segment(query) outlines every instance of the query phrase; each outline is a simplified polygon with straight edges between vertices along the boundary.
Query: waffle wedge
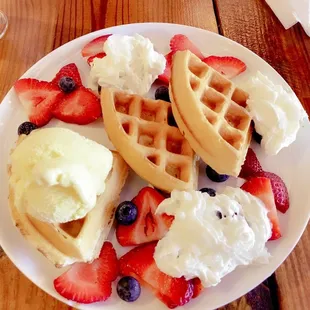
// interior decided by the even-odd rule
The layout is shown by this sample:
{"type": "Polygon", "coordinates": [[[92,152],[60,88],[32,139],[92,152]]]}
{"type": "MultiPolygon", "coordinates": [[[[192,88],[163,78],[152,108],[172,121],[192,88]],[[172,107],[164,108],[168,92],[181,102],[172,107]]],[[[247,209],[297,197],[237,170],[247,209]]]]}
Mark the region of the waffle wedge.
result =
{"type": "MultiPolygon", "coordinates": [[[[113,165],[106,182],[106,188],[104,193],[98,197],[96,206],[82,219],[60,224],[53,224],[41,221],[33,217],[26,213],[21,212],[14,204],[14,188],[10,186],[9,191],[9,204],[13,221],[15,225],[26,239],[31,242],[33,246],[45,256],[57,267],[63,267],[78,262],[90,262],[98,257],[102,246],[107,237],[113,223],[115,208],[118,202],[119,196],[128,174],[128,166],[118,153],[113,152],[113,165]]],[[[9,177],[12,168],[8,167],[9,177]]]]}
{"type": "Polygon", "coordinates": [[[117,150],[132,169],[141,177],[159,189],[170,192],[174,189],[183,190],[196,189],[198,178],[198,159],[190,146],[177,127],[169,125],[169,120],[172,114],[170,103],[159,100],[153,100],[135,95],[128,94],[111,88],[105,88],[101,90],[101,101],[104,117],[104,123],[107,134],[117,150]]]}
{"type": "Polygon", "coordinates": [[[251,140],[252,132],[251,117],[246,108],[246,101],[249,95],[237,86],[231,81],[210,67],[189,51],[176,52],[173,60],[171,77],[169,89],[173,114],[178,125],[181,131],[193,149],[202,159],[206,163],[219,173],[238,176],[243,163],[251,140]]]}

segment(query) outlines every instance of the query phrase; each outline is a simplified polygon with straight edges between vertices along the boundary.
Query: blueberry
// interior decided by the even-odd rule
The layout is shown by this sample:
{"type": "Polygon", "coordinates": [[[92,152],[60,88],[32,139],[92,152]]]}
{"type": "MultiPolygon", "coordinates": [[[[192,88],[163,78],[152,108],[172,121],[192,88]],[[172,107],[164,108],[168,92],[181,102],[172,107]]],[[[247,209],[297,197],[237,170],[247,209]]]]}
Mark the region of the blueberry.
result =
{"type": "Polygon", "coordinates": [[[68,93],[72,92],[75,89],[76,85],[74,81],[71,77],[63,76],[59,81],[59,86],[63,92],[68,93]]]}
{"type": "Polygon", "coordinates": [[[173,127],[178,127],[178,126],[172,113],[168,115],[168,125],[169,125],[173,127]]]}
{"type": "Polygon", "coordinates": [[[216,191],[214,189],[210,188],[202,188],[199,190],[203,193],[207,193],[210,195],[208,196],[215,197],[216,195],[216,191]]]}
{"type": "Polygon", "coordinates": [[[262,136],[254,130],[253,133],[253,137],[255,141],[259,144],[261,144],[262,136]]]}
{"type": "Polygon", "coordinates": [[[170,102],[169,91],[168,87],[164,86],[160,86],[159,89],[158,87],[155,93],[155,99],[158,100],[160,99],[161,100],[165,101],[170,102]]]}
{"type": "Polygon", "coordinates": [[[206,173],[210,180],[212,180],[214,182],[222,182],[226,181],[229,177],[228,175],[224,174],[219,174],[209,166],[207,166],[206,169],[206,173]]]}
{"type": "Polygon", "coordinates": [[[139,283],[135,278],[128,276],[127,276],[120,279],[117,285],[117,292],[120,298],[125,301],[128,302],[132,302],[138,299],[140,295],[141,291],[141,288],[139,283]]]}
{"type": "Polygon", "coordinates": [[[18,128],[18,135],[22,135],[23,134],[28,135],[34,130],[38,128],[34,123],[30,122],[27,121],[27,122],[22,123],[18,128]]]}
{"type": "Polygon", "coordinates": [[[130,225],[136,220],[138,212],[137,209],[136,205],[133,202],[129,201],[125,201],[121,203],[120,203],[116,211],[116,219],[119,224],[126,225],[130,225]]]}

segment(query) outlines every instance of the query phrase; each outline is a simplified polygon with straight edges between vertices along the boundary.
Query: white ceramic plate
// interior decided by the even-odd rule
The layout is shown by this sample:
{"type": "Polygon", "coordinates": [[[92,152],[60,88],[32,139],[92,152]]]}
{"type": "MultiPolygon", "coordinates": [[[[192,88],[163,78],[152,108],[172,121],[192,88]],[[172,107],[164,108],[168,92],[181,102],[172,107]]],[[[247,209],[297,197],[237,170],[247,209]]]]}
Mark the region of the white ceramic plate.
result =
{"type": "MultiPolygon", "coordinates": [[[[300,131],[297,139],[294,144],[273,157],[266,157],[258,145],[253,145],[265,170],[277,173],[284,179],[289,191],[291,203],[291,207],[285,215],[279,214],[283,238],[268,243],[268,248],[272,256],[269,265],[254,265],[237,269],[229,275],[225,277],[217,287],[208,289],[198,298],[186,305],[183,309],[213,309],[224,305],[240,297],[258,285],[275,271],[293,249],[300,237],[309,219],[310,211],[308,180],[310,169],[309,121],[300,131]]],[[[7,166],[10,150],[17,138],[17,126],[27,119],[26,115],[13,90],[10,90],[0,106],[0,180],[1,184],[0,201],[0,244],[13,262],[28,278],[45,291],[56,298],[70,305],[83,309],[104,309],[108,310],[135,309],[143,309],[153,310],[166,309],[165,305],[156,299],[147,289],[143,289],[142,296],[135,302],[129,305],[118,298],[114,287],[112,296],[107,302],[90,305],[77,305],[61,297],[53,288],[53,280],[64,271],[55,268],[52,264],[26,242],[13,225],[10,216],[7,200],[8,193],[7,166]]],[[[275,83],[283,85],[286,89],[290,89],[282,77],[262,59],[244,47],[226,38],[204,30],[181,25],[169,24],[135,24],[120,26],[94,32],[74,40],[55,50],[35,64],[23,77],[32,77],[50,81],[62,66],[71,62],[76,62],[86,86],[89,68],[80,55],[81,48],[89,41],[101,35],[109,33],[130,34],[139,33],[151,39],[158,51],[166,54],[169,50],[169,40],[174,34],[182,33],[188,36],[201,50],[206,55],[230,55],[238,57],[246,63],[248,68],[242,75],[241,79],[245,79],[259,70],[266,75],[275,83]]],[[[48,126],[68,127],[98,142],[111,146],[104,132],[101,120],[86,126],[68,125],[54,119],[48,126]]],[[[122,195],[121,200],[131,199],[146,183],[132,172],[122,195]]],[[[215,183],[209,182],[204,172],[205,165],[201,163],[200,187],[210,186],[216,188],[215,183]]],[[[116,247],[118,255],[122,255],[124,251],[117,243],[112,231],[110,236],[116,247]]],[[[223,185],[237,185],[238,180],[232,178],[223,185]]]]}

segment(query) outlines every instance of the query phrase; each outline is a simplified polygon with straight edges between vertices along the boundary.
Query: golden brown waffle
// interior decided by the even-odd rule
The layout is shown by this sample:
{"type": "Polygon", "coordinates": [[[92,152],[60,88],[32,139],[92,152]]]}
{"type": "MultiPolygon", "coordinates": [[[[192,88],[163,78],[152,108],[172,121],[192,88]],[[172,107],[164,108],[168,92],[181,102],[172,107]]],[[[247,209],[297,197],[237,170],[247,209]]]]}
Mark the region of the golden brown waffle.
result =
{"type": "MultiPolygon", "coordinates": [[[[119,154],[113,151],[113,164],[112,169],[107,179],[105,192],[98,197],[96,206],[82,219],[60,224],[52,224],[38,220],[25,213],[20,212],[14,204],[14,189],[10,186],[9,203],[14,224],[20,231],[23,236],[30,242],[57,267],[63,267],[78,262],[90,262],[99,256],[102,246],[108,235],[114,220],[114,214],[119,198],[120,193],[125,183],[128,173],[128,166],[119,154]]],[[[9,176],[10,174],[10,166],[9,168],[9,176]]]]}
{"type": "Polygon", "coordinates": [[[103,111],[105,128],[110,139],[118,151],[129,165],[137,174],[157,188],[169,192],[175,189],[181,190],[196,189],[198,178],[198,160],[189,144],[184,138],[177,127],[169,125],[169,120],[172,115],[170,103],[159,100],[153,100],[134,95],[129,94],[109,88],[101,89],[101,103],[103,111]]]}
{"type": "Polygon", "coordinates": [[[171,79],[169,88],[173,114],[180,129],[196,153],[209,165],[219,173],[238,176],[246,155],[251,139],[252,134],[251,117],[246,108],[246,101],[249,95],[239,88],[231,81],[210,67],[189,51],[177,52],[173,59],[171,79]]]}

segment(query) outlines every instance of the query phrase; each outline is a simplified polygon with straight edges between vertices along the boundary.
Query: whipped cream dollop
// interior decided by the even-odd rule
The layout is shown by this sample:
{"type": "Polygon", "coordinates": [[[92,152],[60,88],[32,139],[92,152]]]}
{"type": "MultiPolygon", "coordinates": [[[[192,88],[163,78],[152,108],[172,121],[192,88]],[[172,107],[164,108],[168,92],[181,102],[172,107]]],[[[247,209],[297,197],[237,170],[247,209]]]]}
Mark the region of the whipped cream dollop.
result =
{"type": "Polygon", "coordinates": [[[173,277],[179,277],[183,276],[187,279],[200,278],[204,287],[216,286],[223,277],[240,265],[247,265],[255,262],[262,263],[267,263],[270,255],[265,245],[271,234],[271,224],[268,218],[266,209],[262,201],[239,188],[226,187],[222,193],[212,197],[199,191],[191,191],[187,192],[174,190],[170,198],[166,199],[158,206],[157,214],[166,213],[175,217],[171,227],[165,237],[159,241],[155,249],[154,258],[159,269],[163,272],[173,277]]]}
{"type": "Polygon", "coordinates": [[[261,144],[267,155],[275,155],[283,148],[288,146],[296,140],[296,137],[303,120],[307,117],[307,115],[298,99],[294,93],[286,91],[281,85],[275,85],[268,78],[258,71],[255,76],[251,77],[249,81],[240,86],[249,94],[249,98],[247,101],[249,111],[254,121],[256,131],[262,136],[262,140],[261,144]]]}
{"type": "Polygon", "coordinates": [[[60,128],[44,128],[33,132],[18,143],[11,155],[11,173],[9,182],[14,194],[14,204],[21,212],[25,212],[42,221],[54,223],[62,223],[82,218],[96,205],[97,197],[105,191],[105,182],[112,167],[113,157],[112,152],[103,146],[80,135],[68,129],[60,128]]]}
{"type": "Polygon", "coordinates": [[[104,44],[103,51],[107,54],[103,59],[95,58],[91,66],[90,76],[93,82],[105,87],[113,87],[143,96],[148,93],[152,84],[158,76],[164,72],[166,61],[164,56],[154,50],[154,47],[150,40],[138,34],[132,36],[120,35],[116,34],[110,36],[104,44]]]}

